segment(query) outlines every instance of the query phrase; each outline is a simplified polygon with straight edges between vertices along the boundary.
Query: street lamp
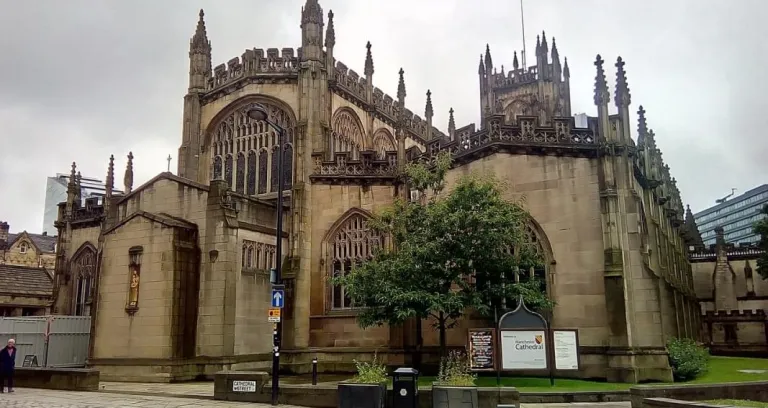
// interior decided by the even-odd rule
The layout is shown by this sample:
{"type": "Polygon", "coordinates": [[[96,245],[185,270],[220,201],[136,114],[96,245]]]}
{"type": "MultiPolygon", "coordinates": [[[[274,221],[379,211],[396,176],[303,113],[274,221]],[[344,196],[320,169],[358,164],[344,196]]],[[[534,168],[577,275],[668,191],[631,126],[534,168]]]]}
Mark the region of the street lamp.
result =
{"type": "MultiPolygon", "coordinates": [[[[283,224],[283,194],[285,179],[284,181],[283,161],[285,143],[284,138],[285,129],[270,120],[266,109],[263,105],[257,104],[253,104],[247,112],[248,117],[256,121],[264,121],[278,133],[278,139],[279,151],[277,161],[278,181],[276,233],[277,237],[276,242],[276,252],[275,285],[282,285],[282,246],[283,224]]],[[[282,318],[276,325],[274,332],[273,343],[272,384],[271,402],[273,406],[277,405],[279,385],[279,360],[282,332],[282,318]]]]}

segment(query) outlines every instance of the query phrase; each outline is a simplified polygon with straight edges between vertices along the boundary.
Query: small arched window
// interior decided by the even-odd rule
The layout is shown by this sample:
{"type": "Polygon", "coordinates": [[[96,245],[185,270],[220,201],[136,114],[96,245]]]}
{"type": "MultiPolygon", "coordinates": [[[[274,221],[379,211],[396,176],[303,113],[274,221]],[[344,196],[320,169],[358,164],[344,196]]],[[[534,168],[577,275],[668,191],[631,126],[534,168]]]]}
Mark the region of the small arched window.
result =
{"type": "Polygon", "coordinates": [[[19,246],[19,250],[21,252],[19,253],[26,254],[29,248],[29,244],[26,242],[21,242],[19,246]]]}

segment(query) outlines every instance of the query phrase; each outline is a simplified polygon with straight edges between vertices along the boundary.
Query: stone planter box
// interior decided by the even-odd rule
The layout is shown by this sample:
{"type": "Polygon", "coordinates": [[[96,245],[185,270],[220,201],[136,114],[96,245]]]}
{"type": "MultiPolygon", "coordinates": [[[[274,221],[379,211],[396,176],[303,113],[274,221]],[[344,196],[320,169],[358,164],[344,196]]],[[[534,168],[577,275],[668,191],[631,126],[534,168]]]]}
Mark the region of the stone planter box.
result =
{"type": "Polygon", "coordinates": [[[432,392],[432,408],[478,408],[478,391],[477,387],[460,387],[433,385],[432,392]]]}
{"type": "Polygon", "coordinates": [[[337,398],[338,408],[384,408],[386,399],[387,392],[386,383],[378,384],[339,383],[337,390],[337,398]]]}

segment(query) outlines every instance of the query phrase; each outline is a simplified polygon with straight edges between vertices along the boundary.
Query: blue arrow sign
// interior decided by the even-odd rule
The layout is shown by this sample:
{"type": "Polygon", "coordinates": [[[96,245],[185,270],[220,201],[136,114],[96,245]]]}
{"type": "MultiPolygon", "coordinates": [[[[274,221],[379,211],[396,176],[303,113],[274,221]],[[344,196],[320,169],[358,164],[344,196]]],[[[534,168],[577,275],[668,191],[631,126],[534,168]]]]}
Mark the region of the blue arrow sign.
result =
{"type": "Polygon", "coordinates": [[[283,308],[284,304],[284,290],[282,289],[272,289],[271,306],[271,307],[276,308],[283,308]]]}

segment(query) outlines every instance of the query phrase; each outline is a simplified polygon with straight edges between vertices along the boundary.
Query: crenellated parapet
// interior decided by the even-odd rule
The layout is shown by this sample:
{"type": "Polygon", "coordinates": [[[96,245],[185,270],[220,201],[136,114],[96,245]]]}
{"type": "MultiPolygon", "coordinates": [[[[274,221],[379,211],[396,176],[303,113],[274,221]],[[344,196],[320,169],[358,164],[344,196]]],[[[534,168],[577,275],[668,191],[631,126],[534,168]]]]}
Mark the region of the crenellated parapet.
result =
{"type": "Polygon", "coordinates": [[[301,55],[301,49],[287,48],[280,50],[276,48],[270,48],[266,50],[254,48],[246,50],[241,57],[232,58],[225,64],[220,64],[214,68],[212,76],[208,79],[206,89],[207,93],[213,91],[244,78],[262,76],[266,79],[271,77],[275,79],[281,76],[294,76],[298,74],[299,62],[301,55]]]}
{"type": "MultiPolygon", "coordinates": [[[[738,246],[732,243],[725,243],[726,256],[729,261],[736,260],[744,260],[757,259],[766,252],[756,243],[741,243],[738,246]]],[[[690,262],[714,262],[717,258],[717,244],[712,244],[708,247],[698,247],[691,251],[688,255],[690,262]]]]}
{"type": "MultiPolygon", "coordinates": [[[[348,68],[346,64],[337,60],[334,71],[334,80],[330,87],[338,94],[354,103],[358,106],[370,112],[379,119],[393,127],[397,124],[401,114],[399,102],[396,98],[384,93],[381,89],[374,87],[370,104],[368,103],[366,91],[368,84],[366,77],[360,75],[355,71],[348,68]]],[[[407,134],[422,144],[428,141],[428,122],[408,109],[402,111],[402,124],[407,134]]],[[[447,138],[443,132],[432,126],[432,138],[439,137],[447,138]]]]}
{"type": "Polygon", "coordinates": [[[507,122],[504,115],[490,115],[487,120],[488,126],[477,131],[474,123],[456,130],[453,142],[446,138],[438,138],[429,142],[424,157],[429,158],[436,156],[439,152],[448,151],[453,159],[458,163],[499,152],[521,153],[535,155],[557,155],[581,157],[597,157],[599,145],[597,135],[591,128],[576,128],[574,118],[555,118],[551,126],[541,125],[537,116],[518,116],[514,123],[507,122]]]}
{"type": "Polygon", "coordinates": [[[330,184],[394,184],[398,178],[397,152],[387,152],[383,158],[377,157],[377,151],[361,151],[358,159],[353,159],[350,152],[335,153],[332,160],[324,160],[324,153],[316,153],[312,155],[315,164],[313,173],[310,177],[313,183],[330,184]]]}
{"type": "Polygon", "coordinates": [[[728,310],[706,311],[704,315],[704,322],[737,322],[768,321],[768,316],[764,310],[760,309],[746,310],[728,310]]]}

